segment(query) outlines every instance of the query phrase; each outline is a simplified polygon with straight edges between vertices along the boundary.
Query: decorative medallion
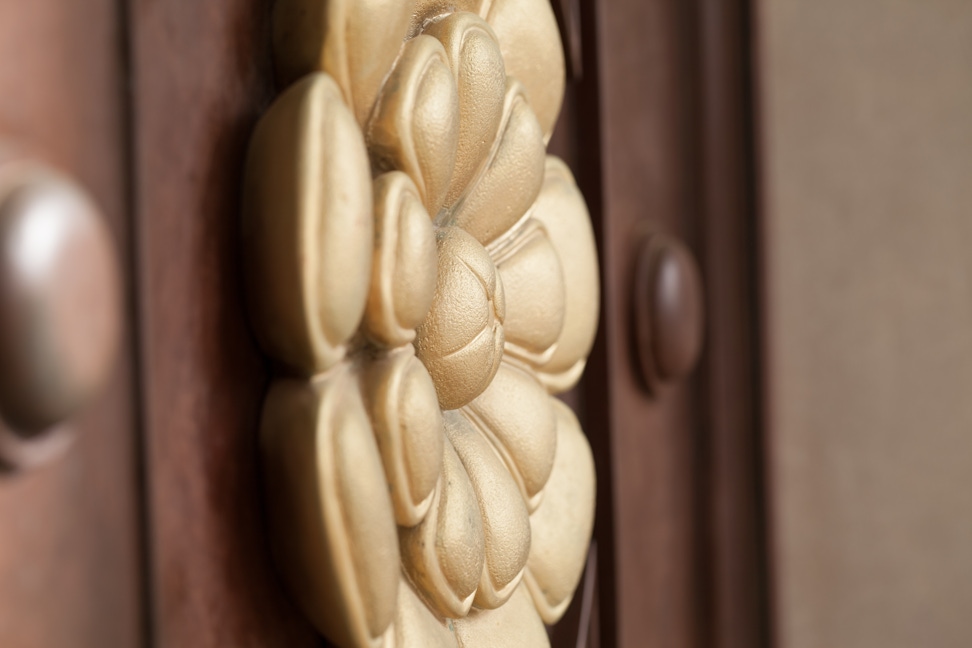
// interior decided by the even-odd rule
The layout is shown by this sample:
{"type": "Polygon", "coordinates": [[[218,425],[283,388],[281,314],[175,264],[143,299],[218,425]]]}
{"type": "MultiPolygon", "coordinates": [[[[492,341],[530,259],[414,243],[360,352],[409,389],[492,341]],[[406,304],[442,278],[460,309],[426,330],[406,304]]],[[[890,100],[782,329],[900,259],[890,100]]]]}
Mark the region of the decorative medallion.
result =
{"type": "Polygon", "coordinates": [[[324,635],[341,647],[481,647],[549,645],[545,630],[565,612],[584,567],[593,522],[595,477],[590,448],[573,412],[553,395],[571,388],[580,377],[595,334],[599,297],[595,246],[586,207],[567,166],[544,150],[564,96],[564,63],[559,34],[548,0],[278,0],[273,17],[278,74],[287,87],[263,116],[251,140],[246,177],[244,232],[249,305],[259,342],[279,365],[262,412],[261,449],[273,549],[292,596],[324,635]]]}

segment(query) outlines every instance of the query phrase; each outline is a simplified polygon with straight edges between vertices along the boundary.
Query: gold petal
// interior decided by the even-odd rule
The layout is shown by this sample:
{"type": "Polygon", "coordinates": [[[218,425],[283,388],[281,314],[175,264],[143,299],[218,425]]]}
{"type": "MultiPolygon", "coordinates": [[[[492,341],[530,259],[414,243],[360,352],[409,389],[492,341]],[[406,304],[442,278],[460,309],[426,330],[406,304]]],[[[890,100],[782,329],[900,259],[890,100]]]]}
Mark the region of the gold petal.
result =
{"type": "Polygon", "coordinates": [[[595,505],[595,472],[592,453],[574,413],[562,402],[552,399],[557,416],[557,450],[555,464],[546,487],[543,503],[531,516],[532,541],[530,555],[524,581],[544,622],[548,624],[555,624],[567,609],[585,567],[594,519],[595,505]]]}
{"type": "Polygon", "coordinates": [[[374,116],[366,129],[373,166],[380,171],[396,169],[406,172],[416,183],[430,214],[435,215],[443,204],[455,163],[459,132],[459,108],[456,84],[451,71],[447,55],[440,42],[431,36],[420,35],[406,43],[400,59],[391,73],[376,106],[374,116]]]}
{"type": "Polygon", "coordinates": [[[449,220],[470,233],[485,245],[497,239],[518,223],[536,199],[543,180],[545,150],[541,128],[523,93],[523,87],[517,82],[508,80],[508,89],[504,100],[503,119],[499,129],[499,139],[494,145],[490,156],[478,177],[471,182],[465,195],[457,203],[449,220]]]}
{"type": "Polygon", "coordinates": [[[444,622],[433,615],[428,608],[412,589],[407,581],[403,579],[399,591],[399,606],[394,625],[394,641],[391,645],[397,648],[460,648],[451,621],[444,622]]]}
{"type": "Polygon", "coordinates": [[[362,379],[362,388],[369,410],[389,487],[397,524],[410,527],[420,522],[432,504],[433,490],[439,477],[443,452],[443,440],[442,417],[433,383],[425,368],[415,356],[410,345],[367,362],[362,379]]]}
{"type": "Polygon", "coordinates": [[[469,182],[482,166],[493,144],[502,118],[504,99],[506,92],[506,75],[502,56],[495,35],[489,25],[475,13],[455,12],[430,24],[424,33],[438,38],[445,48],[458,88],[460,123],[457,156],[450,188],[445,201],[446,206],[451,206],[465,190],[469,182]]]}
{"type": "Polygon", "coordinates": [[[561,159],[551,156],[547,158],[544,186],[531,213],[532,217],[543,223],[550,241],[560,257],[566,289],[564,312],[564,325],[553,354],[541,368],[540,378],[553,394],[570,389],[579,379],[596,334],[599,314],[599,289],[597,251],[586,205],[569,169],[561,159]]]}
{"type": "Polygon", "coordinates": [[[264,481],[274,554],[292,595],[321,632],[339,645],[376,648],[394,617],[397,605],[399,560],[394,518],[379,454],[355,379],[344,363],[316,382],[282,378],[273,384],[265,402],[261,425],[261,456],[263,460],[264,481]]]}
{"type": "Polygon", "coordinates": [[[516,482],[529,511],[533,511],[540,503],[544,489],[554,464],[557,438],[556,421],[549,397],[544,389],[531,374],[504,361],[487,390],[463,409],[480,431],[493,443],[516,482]]]}
{"type": "Polygon", "coordinates": [[[483,570],[485,558],[485,536],[475,491],[453,446],[446,440],[441,477],[431,510],[421,524],[412,528],[399,528],[399,535],[403,562],[406,572],[436,612],[444,617],[464,617],[471,607],[483,570]]]}
{"type": "Polygon", "coordinates": [[[565,290],[561,261],[540,221],[530,218],[505,239],[501,249],[491,249],[491,255],[502,280],[507,300],[507,313],[504,323],[507,351],[535,365],[546,361],[564,326],[565,290]]]}
{"type": "Polygon", "coordinates": [[[442,409],[455,409],[469,402],[483,391],[497,371],[503,352],[504,335],[502,323],[505,312],[505,298],[492,261],[483,247],[467,233],[457,228],[445,228],[438,231],[438,268],[437,283],[432,305],[424,322],[418,327],[415,344],[418,356],[431,373],[442,409]]]}
{"type": "Polygon", "coordinates": [[[372,265],[372,280],[363,327],[370,338],[381,345],[392,347],[411,342],[415,336],[414,330],[426,316],[435,290],[437,269],[435,233],[428,214],[422,204],[416,187],[406,174],[395,171],[379,176],[374,183],[375,207],[375,252],[372,265]]]}
{"type": "Polygon", "coordinates": [[[528,594],[520,586],[505,605],[495,610],[477,610],[466,617],[454,621],[455,632],[462,648],[549,648],[550,644],[546,630],[528,594]]]}
{"type": "Polygon", "coordinates": [[[333,81],[326,74],[317,73],[300,80],[278,98],[258,124],[250,143],[245,180],[243,235],[251,317],[263,348],[272,356],[307,376],[330,368],[344,356],[344,345],[360,323],[367,299],[373,234],[372,199],[370,173],[362,135],[333,81]]]}
{"type": "Polygon", "coordinates": [[[467,419],[457,412],[451,411],[444,414],[446,435],[456,451],[474,489],[483,523],[485,542],[485,562],[474,602],[477,607],[491,609],[503,605],[513,593],[521,581],[530,546],[530,533],[528,513],[516,484],[490,444],[467,419]]]}
{"type": "Polygon", "coordinates": [[[426,28],[436,18],[454,12],[469,12],[482,15],[481,7],[491,0],[413,0],[412,34],[416,34],[426,28]]]}
{"type": "Polygon", "coordinates": [[[383,82],[397,57],[408,32],[412,16],[410,3],[399,0],[277,0],[274,7],[273,22],[274,53],[277,76],[283,88],[309,72],[321,70],[333,76],[339,85],[359,124],[364,125],[370,114],[383,82]]]}
{"type": "Polygon", "coordinates": [[[562,104],[565,85],[565,62],[559,30],[549,0],[492,0],[486,18],[496,33],[505,62],[507,74],[515,78],[525,86],[527,95],[547,140],[553,131],[562,104]]]}

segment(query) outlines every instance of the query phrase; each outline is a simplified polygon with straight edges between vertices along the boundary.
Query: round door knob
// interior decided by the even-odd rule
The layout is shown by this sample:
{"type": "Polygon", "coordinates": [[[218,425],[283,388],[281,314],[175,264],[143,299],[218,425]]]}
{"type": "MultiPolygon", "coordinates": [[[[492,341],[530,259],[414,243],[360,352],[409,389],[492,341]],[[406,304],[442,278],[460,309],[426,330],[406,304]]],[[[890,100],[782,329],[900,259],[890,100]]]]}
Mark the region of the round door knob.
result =
{"type": "Polygon", "coordinates": [[[638,364],[645,384],[652,393],[662,384],[680,379],[688,375],[695,366],[701,350],[704,328],[703,290],[699,270],[691,252],[682,244],[666,235],[653,234],[644,241],[636,263],[634,285],[634,321],[638,364]]]}
{"type": "Polygon", "coordinates": [[[9,466],[22,467],[44,460],[66,444],[65,434],[58,425],[85,407],[105,384],[115,359],[121,327],[121,289],[119,271],[112,236],[99,212],[83,191],[67,178],[39,164],[21,160],[0,165],[0,416],[4,428],[0,433],[0,459],[9,466]]]}

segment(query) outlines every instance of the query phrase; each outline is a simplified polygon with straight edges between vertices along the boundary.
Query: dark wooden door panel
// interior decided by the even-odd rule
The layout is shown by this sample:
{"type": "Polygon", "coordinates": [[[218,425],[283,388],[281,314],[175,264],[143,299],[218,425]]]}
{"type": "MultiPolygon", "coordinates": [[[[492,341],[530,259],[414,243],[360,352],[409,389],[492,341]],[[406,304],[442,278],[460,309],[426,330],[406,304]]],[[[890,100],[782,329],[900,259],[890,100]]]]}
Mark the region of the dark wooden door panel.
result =
{"type": "MultiPolygon", "coordinates": [[[[259,407],[270,374],[247,325],[239,255],[240,190],[244,155],[253,126],[273,96],[269,0],[41,1],[0,6],[0,53],[17,64],[0,64],[0,90],[15,100],[0,101],[0,138],[16,134],[49,161],[75,174],[100,203],[126,250],[136,301],[132,312],[139,338],[132,342],[110,396],[78,426],[83,436],[70,454],[51,468],[0,480],[0,515],[12,521],[0,546],[0,571],[11,579],[0,590],[0,646],[322,646],[322,641],[285,596],[272,566],[261,505],[256,437],[259,407]],[[140,564],[139,506],[145,519],[145,565],[140,564]]],[[[598,462],[599,495],[595,550],[571,613],[553,635],[556,645],[661,647],[758,646],[763,641],[755,381],[755,313],[744,0],[725,4],[707,0],[558,0],[572,78],[552,149],[571,163],[595,221],[603,272],[601,332],[582,385],[568,399],[579,410],[598,462]],[[693,249],[704,271],[710,324],[705,355],[695,378],[647,392],[638,373],[632,327],[632,278],[642,238],[653,231],[673,235],[693,249]]]]}
{"type": "MultiPolygon", "coordinates": [[[[125,342],[116,374],[106,396],[72,426],[76,439],[66,453],[51,463],[22,473],[0,475],[0,644],[9,647],[91,648],[140,645],[142,630],[142,582],[140,574],[136,432],[131,343],[125,342]]],[[[16,142],[24,151],[72,176],[95,200],[111,228],[123,258],[127,258],[129,233],[121,20],[116,0],[36,0],[0,4],[0,140],[16,142]]]]}
{"type": "Polygon", "coordinates": [[[154,641],[159,647],[252,646],[308,646],[320,643],[308,625],[286,599],[272,569],[261,510],[256,433],[260,404],[267,380],[266,367],[251,338],[245,316],[239,259],[239,201],[244,154],[254,122],[272,97],[269,21],[269,2],[176,0],[132,3],[130,21],[135,88],[134,113],[138,200],[137,209],[143,372],[152,559],[154,641]]]}
{"type": "Polygon", "coordinates": [[[745,0],[699,0],[694,15],[698,62],[696,142],[699,196],[699,257],[706,280],[707,350],[699,369],[701,387],[700,486],[702,493],[702,564],[707,615],[704,644],[716,648],[754,648],[768,645],[767,566],[764,520],[759,379],[758,280],[759,237],[755,211],[754,119],[750,61],[749,3],[745,0]]]}
{"type": "Polygon", "coordinates": [[[631,324],[632,276],[640,239],[653,228],[692,240],[688,185],[689,157],[682,135],[688,126],[681,72],[688,67],[680,38],[681,20],[676,3],[653,0],[640,2],[586,2],[583,18],[585,35],[584,94],[588,111],[581,121],[597,129],[599,140],[580,154],[600,157],[598,177],[582,177],[583,187],[599,223],[603,294],[601,333],[586,380],[586,406],[590,416],[600,419],[600,424],[587,424],[599,458],[598,542],[601,583],[600,620],[602,645],[669,647],[695,645],[699,617],[696,566],[694,420],[692,383],[682,383],[649,397],[636,373],[631,324]],[[599,178],[601,187],[588,189],[599,178]]]}
{"type": "Polygon", "coordinates": [[[600,239],[603,294],[601,329],[580,398],[598,463],[599,487],[597,535],[601,646],[764,646],[765,631],[758,423],[756,331],[755,219],[752,210],[752,172],[746,3],[699,0],[585,0],[581,5],[583,75],[576,87],[576,161],[579,182],[591,206],[600,239]],[[692,249],[703,271],[707,328],[704,351],[693,378],[646,393],[636,366],[632,309],[632,282],[641,237],[655,231],[677,237],[692,249]]]}

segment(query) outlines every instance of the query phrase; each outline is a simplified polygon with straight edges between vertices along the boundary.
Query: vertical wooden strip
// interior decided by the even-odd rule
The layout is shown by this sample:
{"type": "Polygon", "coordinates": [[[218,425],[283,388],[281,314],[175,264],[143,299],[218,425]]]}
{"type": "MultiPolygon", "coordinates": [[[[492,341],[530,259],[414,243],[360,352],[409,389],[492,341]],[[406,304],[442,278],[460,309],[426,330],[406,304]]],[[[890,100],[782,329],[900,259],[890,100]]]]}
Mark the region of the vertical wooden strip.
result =
{"type": "MultiPolygon", "coordinates": [[[[86,415],[72,422],[73,445],[55,462],[20,474],[0,474],[0,575],[0,645],[78,648],[140,645],[141,603],[138,524],[132,344],[123,339],[117,371],[106,392],[86,415]]],[[[32,156],[71,175],[93,198],[110,226],[123,260],[128,258],[130,215],[126,209],[122,40],[116,0],[35,0],[0,4],[0,140],[16,142],[32,156]]],[[[131,268],[122,268],[127,283],[131,268]]]]}
{"type": "Polygon", "coordinates": [[[700,79],[699,90],[700,123],[699,152],[702,205],[701,265],[706,278],[707,350],[701,370],[705,405],[702,479],[707,545],[704,552],[712,647],[749,648],[766,645],[766,580],[759,421],[759,366],[757,280],[758,245],[753,194],[753,158],[748,57],[747,3],[743,0],[700,0],[698,10],[700,79]]]}
{"type": "Polygon", "coordinates": [[[132,2],[130,13],[133,59],[142,355],[152,555],[155,644],[161,647],[204,646],[312,646],[321,642],[283,592],[273,568],[267,542],[258,481],[257,424],[268,371],[252,339],[245,314],[239,244],[241,178],[248,139],[256,120],[272,98],[269,3],[240,0],[176,0],[165,2],[132,2]]]}
{"type": "Polygon", "coordinates": [[[641,235],[653,229],[672,233],[691,240],[692,222],[688,152],[684,143],[686,75],[691,73],[681,45],[683,18],[676,3],[662,0],[631,0],[624,2],[585,2],[581,21],[584,32],[584,78],[586,109],[578,120],[593,138],[580,148],[582,157],[597,156],[579,180],[591,205],[599,236],[604,288],[600,334],[586,380],[585,406],[599,471],[598,536],[601,593],[600,620],[602,646],[696,646],[699,611],[696,569],[697,527],[694,386],[691,381],[667,388],[652,397],[644,391],[634,367],[631,330],[632,270],[641,235]]]}

